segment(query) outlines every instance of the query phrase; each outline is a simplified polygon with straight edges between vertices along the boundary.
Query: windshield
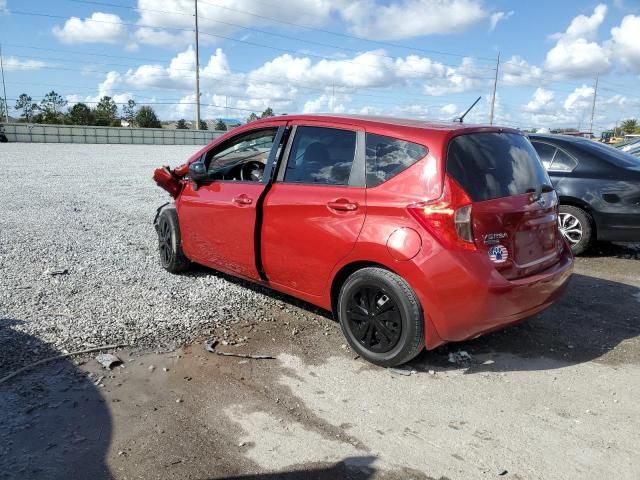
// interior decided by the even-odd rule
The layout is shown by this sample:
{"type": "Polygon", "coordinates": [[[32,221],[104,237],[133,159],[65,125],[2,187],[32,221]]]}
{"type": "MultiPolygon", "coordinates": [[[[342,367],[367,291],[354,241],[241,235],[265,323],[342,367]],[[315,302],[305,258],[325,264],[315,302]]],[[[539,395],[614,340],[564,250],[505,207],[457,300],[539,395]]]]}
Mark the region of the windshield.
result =
{"type": "Polygon", "coordinates": [[[446,168],[448,173],[456,180],[474,201],[481,201],[521,194],[549,188],[551,184],[548,176],[537,154],[528,139],[522,135],[513,133],[473,133],[455,137],[449,145],[446,168]]]}

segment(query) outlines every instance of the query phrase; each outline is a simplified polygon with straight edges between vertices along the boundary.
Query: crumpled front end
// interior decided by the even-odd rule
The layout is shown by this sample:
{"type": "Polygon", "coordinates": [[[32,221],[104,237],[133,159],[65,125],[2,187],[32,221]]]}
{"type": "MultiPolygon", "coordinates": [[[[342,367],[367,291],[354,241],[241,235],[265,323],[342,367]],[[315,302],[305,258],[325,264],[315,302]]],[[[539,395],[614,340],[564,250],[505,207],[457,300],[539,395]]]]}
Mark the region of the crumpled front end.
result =
{"type": "Polygon", "coordinates": [[[167,191],[174,199],[178,197],[183,187],[183,181],[182,179],[183,175],[179,175],[176,168],[173,172],[168,166],[164,166],[157,169],[154,172],[153,178],[157,185],[167,191]]]}

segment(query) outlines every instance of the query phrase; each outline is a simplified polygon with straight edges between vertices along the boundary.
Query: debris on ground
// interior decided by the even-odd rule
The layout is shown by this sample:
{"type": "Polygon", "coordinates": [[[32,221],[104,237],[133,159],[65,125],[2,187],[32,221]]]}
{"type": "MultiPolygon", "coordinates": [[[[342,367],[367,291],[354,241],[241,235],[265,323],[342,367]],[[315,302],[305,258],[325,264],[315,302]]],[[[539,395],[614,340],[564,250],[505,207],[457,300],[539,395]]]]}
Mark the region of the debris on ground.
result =
{"type": "Polygon", "coordinates": [[[417,373],[417,371],[413,369],[405,368],[389,368],[389,371],[392,373],[405,376],[410,376],[417,373]]]}
{"type": "Polygon", "coordinates": [[[219,344],[219,340],[214,338],[205,342],[205,350],[211,353],[214,353],[221,356],[229,356],[242,358],[255,359],[259,360],[262,359],[275,359],[275,356],[265,355],[255,355],[239,353],[225,352],[216,351],[215,347],[219,344]]]}
{"type": "Polygon", "coordinates": [[[498,471],[498,476],[503,476],[507,474],[509,472],[505,469],[501,470],[498,471]]]}
{"type": "Polygon", "coordinates": [[[69,271],[67,268],[64,268],[60,269],[54,269],[45,271],[45,273],[50,275],[52,276],[65,275],[69,273],[69,271]]]}
{"type": "Polygon", "coordinates": [[[461,364],[467,364],[473,361],[473,357],[467,352],[462,350],[457,352],[450,352],[448,356],[448,362],[453,363],[460,365],[461,364]]]}
{"type": "Polygon", "coordinates": [[[115,366],[120,365],[123,363],[120,358],[112,354],[100,354],[95,357],[95,360],[99,363],[105,368],[111,370],[115,366]]]}
{"type": "Polygon", "coordinates": [[[96,351],[116,349],[126,347],[129,345],[122,344],[120,345],[109,345],[81,350],[62,354],[40,360],[25,366],[11,373],[0,379],[0,384],[1,384],[18,375],[23,372],[45,363],[67,358],[71,356],[79,355],[96,352],[96,351]]]}

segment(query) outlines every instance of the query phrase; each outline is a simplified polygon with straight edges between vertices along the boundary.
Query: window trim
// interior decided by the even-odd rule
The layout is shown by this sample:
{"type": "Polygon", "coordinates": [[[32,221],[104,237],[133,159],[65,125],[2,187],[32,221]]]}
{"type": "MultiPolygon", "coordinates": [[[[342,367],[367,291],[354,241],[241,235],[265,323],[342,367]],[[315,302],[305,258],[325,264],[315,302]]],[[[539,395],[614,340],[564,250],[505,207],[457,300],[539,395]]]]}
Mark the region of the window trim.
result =
{"type": "Polygon", "coordinates": [[[547,172],[562,173],[570,173],[574,171],[578,167],[579,163],[577,159],[563,148],[559,146],[549,142],[541,140],[535,139],[530,139],[531,143],[539,143],[544,144],[556,149],[552,158],[549,164],[549,168],[544,170],[547,170],[547,172]],[[559,170],[553,169],[553,165],[558,151],[561,151],[571,158],[575,164],[571,170],[559,170]]]}
{"type": "Polygon", "coordinates": [[[285,129],[285,125],[273,125],[253,129],[242,132],[232,137],[217,145],[213,146],[201,155],[199,161],[204,162],[208,171],[208,165],[206,165],[206,159],[210,152],[214,150],[223,150],[238,139],[246,135],[249,135],[260,131],[275,130],[274,142],[268,154],[262,181],[257,182],[245,180],[212,179],[199,182],[202,185],[208,185],[215,182],[237,184],[247,184],[254,185],[259,184],[263,185],[268,184],[273,165],[275,154],[282,139],[282,133],[285,129]],[[274,148],[276,149],[274,153],[274,148]]]}
{"type": "Polygon", "coordinates": [[[363,188],[366,186],[365,165],[365,133],[364,129],[356,128],[340,127],[318,124],[309,124],[304,123],[293,125],[280,163],[279,164],[275,182],[285,185],[299,185],[319,187],[354,187],[363,188]],[[353,162],[347,184],[342,185],[336,184],[315,183],[303,182],[288,182],[284,180],[287,166],[289,162],[292,146],[298,133],[298,127],[303,127],[320,128],[353,132],[356,136],[356,142],[353,162]]]}

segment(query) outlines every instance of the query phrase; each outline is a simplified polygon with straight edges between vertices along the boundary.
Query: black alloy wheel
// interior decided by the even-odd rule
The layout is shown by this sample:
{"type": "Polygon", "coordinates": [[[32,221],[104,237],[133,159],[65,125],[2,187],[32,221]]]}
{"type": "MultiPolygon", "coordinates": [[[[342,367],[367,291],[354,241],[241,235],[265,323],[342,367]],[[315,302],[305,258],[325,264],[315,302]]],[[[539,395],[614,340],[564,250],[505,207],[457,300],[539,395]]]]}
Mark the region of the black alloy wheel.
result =
{"type": "Polygon", "coordinates": [[[402,319],[396,301],[381,287],[374,285],[364,285],[352,292],[348,302],[347,319],[350,329],[364,348],[376,353],[386,353],[396,346],[400,338],[402,327],[402,319]]]}
{"type": "Polygon", "coordinates": [[[171,206],[163,208],[158,216],[157,221],[155,226],[157,231],[160,261],[162,267],[166,270],[172,273],[178,273],[189,269],[191,263],[183,253],[177,214],[175,208],[171,206]]]}
{"type": "Polygon", "coordinates": [[[380,267],[366,267],[352,273],[341,286],[336,306],[336,313],[346,339],[353,350],[366,360],[377,365],[388,367],[400,365],[414,358],[424,347],[424,318],[421,306],[414,291],[404,279],[395,273],[380,267]]]}
{"type": "Polygon", "coordinates": [[[171,236],[171,227],[167,218],[163,216],[159,222],[158,229],[159,249],[160,259],[163,267],[166,268],[171,262],[173,254],[173,248],[171,236]]]}

